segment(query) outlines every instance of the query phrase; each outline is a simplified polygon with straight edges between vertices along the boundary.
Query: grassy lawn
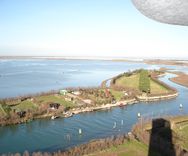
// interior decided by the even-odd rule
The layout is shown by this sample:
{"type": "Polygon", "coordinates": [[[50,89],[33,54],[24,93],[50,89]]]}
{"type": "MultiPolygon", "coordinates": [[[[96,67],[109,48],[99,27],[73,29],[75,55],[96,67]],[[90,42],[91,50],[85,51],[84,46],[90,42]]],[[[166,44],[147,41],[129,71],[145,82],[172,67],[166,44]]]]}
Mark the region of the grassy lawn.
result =
{"type": "Polygon", "coordinates": [[[59,95],[60,96],[52,95],[49,95],[45,96],[41,96],[36,98],[37,104],[53,103],[58,103],[66,107],[72,107],[75,105],[73,103],[65,100],[64,97],[63,97],[59,95]]]}
{"type": "Polygon", "coordinates": [[[1,104],[0,105],[0,115],[2,116],[6,116],[7,115],[3,108],[1,104]]]}
{"type": "MultiPolygon", "coordinates": [[[[125,87],[132,88],[138,90],[139,90],[139,80],[140,74],[135,74],[133,75],[128,77],[124,76],[116,80],[116,85],[125,87]]],[[[150,82],[151,94],[156,94],[167,93],[168,91],[168,89],[154,81],[150,79],[150,82]]]]}
{"type": "Polygon", "coordinates": [[[35,110],[37,108],[36,103],[35,105],[32,101],[28,100],[26,100],[17,105],[12,107],[12,109],[16,109],[22,111],[24,111],[25,109],[25,111],[30,109],[31,110],[35,110]]]}
{"type": "Polygon", "coordinates": [[[115,98],[115,99],[119,101],[120,100],[122,100],[120,99],[124,96],[123,92],[119,91],[116,91],[112,89],[110,89],[110,91],[115,98]]]}
{"type": "MultiPolygon", "coordinates": [[[[44,96],[36,97],[35,102],[34,102],[30,100],[29,99],[21,102],[14,106],[9,107],[13,110],[14,109],[15,109],[19,111],[35,110],[42,104],[54,103],[58,103],[64,106],[65,107],[72,107],[75,105],[71,102],[67,101],[65,101],[64,97],[63,97],[59,95],[55,96],[57,95],[46,95],[48,96],[44,96]]],[[[7,114],[3,108],[1,104],[0,105],[0,115],[5,115],[7,114]]]]}
{"type": "Polygon", "coordinates": [[[178,135],[179,137],[180,135],[180,140],[179,138],[178,143],[184,147],[184,148],[188,150],[188,122],[181,122],[183,123],[177,124],[178,126],[177,130],[176,128],[175,131],[178,135]]]}
{"type": "Polygon", "coordinates": [[[154,81],[150,79],[150,81],[151,93],[156,94],[157,94],[160,93],[158,94],[163,93],[168,93],[168,89],[154,81]]]}
{"type": "Polygon", "coordinates": [[[178,133],[180,136],[184,136],[183,137],[181,141],[182,146],[186,149],[188,150],[188,122],[187,125],[182,126],[182,129],[178,131],[178,133]]]}
{"type": "MultiPolygon", "coordinates": [[[[94,153],[89,155],[90,156],[148,156],[148,146],[142,143],[135,140],[134,141],[130,141],[125,143],[125,144],[117,146],[118,147],[112,147],[106,150],[94,153]]],[[[156,154],[158,153],[153,153],[153,156],[160,156],[156,154]]]]}
{"type": "Polygon", "coordinates": [[[133,88],[138,90],[139,88],[139,76],[141,75],[138,74],[133,75],[128,77],[124,76],[116,80],[116,85],[126,87],[133,88]]]}

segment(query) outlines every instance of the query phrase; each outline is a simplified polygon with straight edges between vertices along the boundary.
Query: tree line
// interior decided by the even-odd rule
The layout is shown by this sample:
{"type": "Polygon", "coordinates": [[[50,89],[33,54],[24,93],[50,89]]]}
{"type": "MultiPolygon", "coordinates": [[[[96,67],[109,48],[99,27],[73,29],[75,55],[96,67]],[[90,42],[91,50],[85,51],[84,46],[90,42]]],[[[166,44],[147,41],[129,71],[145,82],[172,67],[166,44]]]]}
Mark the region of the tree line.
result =
{"type": "Polygon", "coordinates": [[[140,71],[139,84],[139,89],[141,92],[150,93],[151,88],[150,87],[150,81],[149,72],[148,71],[143,69],[143,70],[140,71]]]}

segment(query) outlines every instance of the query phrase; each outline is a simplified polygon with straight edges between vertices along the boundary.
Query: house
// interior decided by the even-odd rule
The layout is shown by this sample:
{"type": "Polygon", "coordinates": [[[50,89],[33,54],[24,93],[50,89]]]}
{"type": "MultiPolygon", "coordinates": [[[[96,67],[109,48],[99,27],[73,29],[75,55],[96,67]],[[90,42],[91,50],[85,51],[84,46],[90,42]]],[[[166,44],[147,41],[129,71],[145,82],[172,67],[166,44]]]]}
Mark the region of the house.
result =
{"type": "Polygon", "coordinates": [[[88,99],[84,99],[83,102],[87,104],[91,104],[92,102],[92,100],[88,99]]]}
{"type": "Polygon", "coordinates": [[[59,103],[52,103],[49,105],[51,109],[58,109],[60,105],[59,103]]]}
{"type": "Polygon", "coordinates": [[[18,114],[17,115],[21,118],[25,117],[26,115],[26,111],[21,111],[16,113],[18,114]]]}
{"type": "Polygon", "coordinates": [[[73,91],[72,94],[79,96],[81,94],[80,91],[73,91]]]}
{"type": "Polygon", "coordinates": [[[66,90],[60,90],[59,94],[60,92],[60,95],[65,95],[69,92],[66,90]]]}

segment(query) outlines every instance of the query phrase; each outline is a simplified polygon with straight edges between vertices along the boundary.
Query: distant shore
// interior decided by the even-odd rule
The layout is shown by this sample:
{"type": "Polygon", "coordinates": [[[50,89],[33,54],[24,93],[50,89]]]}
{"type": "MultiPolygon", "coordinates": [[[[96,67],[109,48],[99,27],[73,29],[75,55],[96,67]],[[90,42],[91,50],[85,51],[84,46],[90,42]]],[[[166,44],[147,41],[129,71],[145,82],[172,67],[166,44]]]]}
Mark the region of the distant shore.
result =
{"type": "Polygon", "coordinates": [[[96,57],[88,56],[0,56],[0,60],[7,59],[7,60],[16,59],[38,59],[55,60],[95,60],[112,61],[124,61],[137,62],[141,62],[144,60],[141,58],[132,58],[116,57],[100,57],[94,56],[96,57]]]}
{"type": "Polygon", "coordinates": [[[102,60],[120,62],[118,61],[125,62],[137,62],[149,64],[153,64],[168,65],[178,65],[182,66],[186,65],[187,67],[188,63],[188,59],[176,58],[161,58],[163,59],[146,58],[126,57],[115,57],[91,56],[0,56],[0,60],[7,59],[39,59],[56,60],[102,60]]]}
{"type": "Polygon", "coordinates": [[[188,60],[181,59],[181,60],[176,59],[172,60],[168,60],[167,58],[167,60],[157,59],[147,59],[149,60],[144,60],[144,63],[154,65],[170,65],[183,66],[187,66],[188,68],[188,60]]]}
{"type": "Polygon", "coordinates": [[[188,87],[188,74],[184,73],[185,72],[175,71],[168,71],[170,70],[166,68],[162,68],[159,70],[170,73],[177,75],[177,76],[174,77],[169,79],[171,81],[177,84],[181,85],[185,87],[188,87]]]}
{"type": "Polygon", "coordinates": [[[171,78],[170,79],[171,81],[178,84],[183,86],[188,87],[188,75],[182,72],[172,72],[178,76],[171,78]]]}

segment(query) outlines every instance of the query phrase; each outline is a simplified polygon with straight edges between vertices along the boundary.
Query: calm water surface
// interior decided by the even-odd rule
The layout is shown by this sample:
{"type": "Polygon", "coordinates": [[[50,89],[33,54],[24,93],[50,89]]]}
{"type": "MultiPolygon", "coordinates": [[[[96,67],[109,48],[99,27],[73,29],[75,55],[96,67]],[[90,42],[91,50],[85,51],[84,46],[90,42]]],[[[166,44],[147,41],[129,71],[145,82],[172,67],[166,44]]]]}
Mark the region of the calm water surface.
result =
{"type": "MultiPolygon", "coordinates": [[[[31,151],[52,151],[60,149],[63,149],[83,143],[87,142],[92,139],[107,137],[113,135],[125,133],[131,130],[133,124],[137,123],[137,113],[140,112],[143,116],[147,117],[163,115],[167,115],[184,114],[188,113],[187,96],[188,98],[188,89],[173,83],[168,80],[169,77],[173,77],[175,75],[168,75],[160,79],[163,81],[178,89],[180,95],[175,99],[165,101],[148,103],[140,103],[128,106],[123,109],[117,107],[110,110],[87,113],[76,115],[70,118],[53,120],[49,120],[45,119],[41,120],[36,120],[30,123],[12,126],[0,127],[0,153],[15,152],[22,152],[26,150],[31,151]],[[180,113],[179,106],[180,102],[184,105],[184,109],[180,113]],[[78,135],[78,130],[80,127],[83,131],[83,135],[78,135]],[[114,122],[117,122],[117,127],[113,129],[114,122]],[[124,120],[123,125],[121,124],[121,120],[124,120]]],[[[140,68],[158,68],[161,66],[151,66],[140,63],[112,62],[110,61],[88,61],[68,60],[64,61],[34,60],[15,60],[11,61],[0,61],[0,71],[1,75],[0,80],[0,97],[7,97],[21,95],[28,93],[32,93],[71,86],[97,86],[103,80],[125,71],[140,68]]],[[[188,69],[184,67],[168,66],[169,68],[179,70],[188,71],[188,69]]]]}
{"type": "Polygon", "coordinates": [[[125,71],[135,69],[142,67],[145,68],[149,67],[148,65],[142,64],[137,63],[137,64],[122,62],[103,61],[71,60],[0,60],[0,98],[19,96],[20,95],[39,92],[44,91],[48,91],[54,89],[58,89],[66,87],[91,86],[99,86],[102,81],[113,76],[125,71]]]}

